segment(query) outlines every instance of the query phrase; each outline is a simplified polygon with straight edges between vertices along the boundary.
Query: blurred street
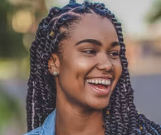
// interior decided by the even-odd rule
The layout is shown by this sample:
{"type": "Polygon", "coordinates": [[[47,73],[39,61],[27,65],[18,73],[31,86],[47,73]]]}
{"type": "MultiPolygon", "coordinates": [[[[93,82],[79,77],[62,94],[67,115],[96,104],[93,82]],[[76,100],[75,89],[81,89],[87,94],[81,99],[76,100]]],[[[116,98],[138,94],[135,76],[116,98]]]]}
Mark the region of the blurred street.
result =
{"type": "Polygon", "coordinates": [[[131,80],[134,91],[134,95],[136,107],[139,112],[145,114],[148,119],[152,120],[161,125],[161,75],[149,75],[147,76],[140,76],[132,77],[131,80]]]}

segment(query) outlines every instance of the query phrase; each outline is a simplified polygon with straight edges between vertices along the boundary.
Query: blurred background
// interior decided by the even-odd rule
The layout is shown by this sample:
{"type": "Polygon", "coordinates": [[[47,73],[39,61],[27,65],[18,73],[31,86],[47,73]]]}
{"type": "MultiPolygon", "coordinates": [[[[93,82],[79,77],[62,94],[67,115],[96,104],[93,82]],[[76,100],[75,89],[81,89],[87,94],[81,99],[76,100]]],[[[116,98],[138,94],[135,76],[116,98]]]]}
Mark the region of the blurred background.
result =
{"type": "MultiPolygon", "coordinates": [[[[20,135],[26,132],[26,115],[25,104],[27,88],[27,80],[29,76],[29,49],[35,35],[36,30],[41,19],[47,15],[49,9],[54,6],[62,7],[70,1],[68,0],[1,0],[0,5],[0,135],[20,135]]],[[[132,85],[135,92],[135,102],[138,110],[146,115],[150,119],[161,125],[161,54],[161,0],[122,0],[121,2],[118,0],[90,0],[93,2],[103,2],[118,18],[123,25],[125,42],[127,47],[127,55],[129,62],[129,66],[131,77],[132,85]]],[[[82,3],[84,0],[77,0],[78,3],[82,3]]]]}

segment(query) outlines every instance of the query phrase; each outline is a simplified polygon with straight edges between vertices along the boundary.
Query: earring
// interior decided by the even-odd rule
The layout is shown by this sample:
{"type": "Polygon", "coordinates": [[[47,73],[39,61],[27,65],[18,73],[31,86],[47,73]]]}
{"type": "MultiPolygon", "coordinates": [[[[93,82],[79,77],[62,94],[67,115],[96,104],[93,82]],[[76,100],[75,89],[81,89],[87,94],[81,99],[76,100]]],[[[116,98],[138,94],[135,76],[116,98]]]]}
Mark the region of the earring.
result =
{"type": "Polygon", "coordinates": [[[57,71],[53,71],[53,75],[56,76],[58,75],[58,72],[57,71]]]}

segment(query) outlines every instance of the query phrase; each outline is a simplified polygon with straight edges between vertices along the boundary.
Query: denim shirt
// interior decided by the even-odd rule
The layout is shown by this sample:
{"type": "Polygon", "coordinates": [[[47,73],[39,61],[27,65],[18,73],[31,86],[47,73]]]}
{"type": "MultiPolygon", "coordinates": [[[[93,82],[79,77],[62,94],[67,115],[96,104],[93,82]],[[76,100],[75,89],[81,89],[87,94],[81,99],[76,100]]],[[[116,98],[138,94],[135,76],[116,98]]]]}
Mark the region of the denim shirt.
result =
{"type": "Polygon", "coordinates": [[[35,129],[23,135],[55,135],[55,128],[56,114],[56,109],[49,115],[48,116],[45,120],[42,126],[35,129]]]}
{"type": "MultiPolygon", "coordinates": [[[[42,126],[35,129],[23,135],[55,135],[55,129],[56,115],[56,108],[52,113],[48,115],[48,116],[45,120],[42,126]]],[[[160,135],[156,132],[155,131],[155,130],[153,131],[158,135],[160,135]]],[[[140,131],[138,128],[137,130],[140,132],[140,131]]],[[[149,133],[146,135],[151,135],[149,133]]],[[[144,125],[143,128],[145,128],[144,125]]],[[[152,126],[151,128],[153,129],[152,126]]]]}

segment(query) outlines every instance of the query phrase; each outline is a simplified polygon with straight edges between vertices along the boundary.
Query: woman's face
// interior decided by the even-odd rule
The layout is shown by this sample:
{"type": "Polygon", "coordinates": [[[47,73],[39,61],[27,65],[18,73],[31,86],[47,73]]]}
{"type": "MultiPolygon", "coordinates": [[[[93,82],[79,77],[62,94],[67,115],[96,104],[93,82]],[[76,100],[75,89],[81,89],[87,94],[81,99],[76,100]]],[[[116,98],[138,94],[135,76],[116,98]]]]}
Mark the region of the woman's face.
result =
{"type": "Polygon", "coordinates": [[[99,17],[100,16],[94,15],[90,14],[83,16],[81,20],[76,24],[72,24],[74,25],[74,29],[71,34],[72,36],[68,39],[62,41],[63,45],[62,47],[63,51],[63,57],[60,61],[60,64],[58,70],[60,75],[56,78],[57,92],[57,97],[60,99],[73,106],[77,106],[88,108],[101,109],[105,108],[108,104],[112,93],[118,81],[122,71],[122,68],[119,55],[120,51],[120,47],[117,35],[114,27],[108,19],[99,17]]]}

